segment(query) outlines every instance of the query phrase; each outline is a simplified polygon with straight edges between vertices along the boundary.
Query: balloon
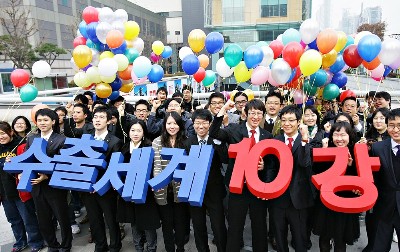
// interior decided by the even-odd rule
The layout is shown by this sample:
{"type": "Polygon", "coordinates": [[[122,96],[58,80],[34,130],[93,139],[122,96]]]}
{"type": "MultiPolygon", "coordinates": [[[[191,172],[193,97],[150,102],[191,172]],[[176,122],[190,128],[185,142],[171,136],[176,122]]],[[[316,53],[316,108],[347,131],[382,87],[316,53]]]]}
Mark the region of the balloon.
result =
{"type": "Polygon", "coordinates": [[[320,69],[315,73],[311,75],[310,76],[310,85],[317,87],[321,87],[321,86],[325,85],[328,77],[327,73],[324,70],[320,69]]]}
{"type": "Polygon", "coordinates": [[[104,22],[101,22],[97,25],[96,30],[96,35],[98,39],[101,43],[105,44],[107,43],[106,40],[107,34],[114,28],[108,23],[104,22]]]}
{"type": "Polygon", "coordinates": [[[352,91],[350,90],[346,90],[340,94],[340,96],[339,101],[342,102],[343,102],[345,98],[352,97],[356,98],[356,94],[352,91]]]}
{"type": "Polygon", "coordinates": [[[87,25],[85,21],[81,21],[78,27],[78,29],[80,33],[83,37],[87,39],[88,38],[87,31],[87,25]]]}
{"type": "Polygon", "coordinates": [[[151,70],[151,63],[149,59],[143,56],[138,56],[140,57],[136,58],[132,65],[132,69],[135,74],[138,78],[146,77],[151,70]]]}
{"type": "Polygon", "coordinates": [[[357,45],[358,45],[359,41],[365,36],[367,35],[371,35],[372,33],[369,31],[362,31],[357,34],[356,35],[354,40],[354,44],[357,45]]]}
{"type": "Polygon", "coordinates": [[[92,66],[86,70],[86,76],[90,83],[100,83],[101,81],[99,72],[98,67],[94,66],[92,66]]]}
{"type": "Polygon", "coordinates": [[[100,60],[99,58],[100,58],[99,52],[97,50],[93,49],[91,49],[92,55],[92,59],[90,64],[88,65],[98,66],[98,64],[100,60]]]}
{"type": "Polygon", "coordinates": [[[192,75],[197,72],[200,66],[200,64],[199,59],[193,54],[191,54],[187,56],[182,60],[182,68],[186,74],[187,73],[188,75],[192,75]]]}
{"type": "Polygon", "coordinates": [[[301,39],[301,36],[299,31],[293,28],[288,28],[282,35],[282,41],[285,46],[291,42],[296,42],[300,43],[301,39]]]}
{"type": "Polygon", "coordinates": [[[261,85],[267,82],[270,74],[270,69],[266,68],[268,67],[261,66],[257,66],[253,71],[251,75],[251,83],[256,86],[261,85]]]}
{"type": "Polygon", "coordinates": [[[229,100],[230,99],[230,95],[229,92],[225,91],[220,92],[223,94],[226,100],[229,100]]]}
{"type": "Polygon", "coordinates": [[[369,70],[372,70],[379,66],[379,64],[381,64],[379,60],[379,57],[376,57],[373,61],[369,62],[366,62],[365,59],[362,63],[365,68],[369,70]]]}
{"type": "Polygon", "coordinates": [[[157,55],[153,52],[152,52],[150,56],[150,60],[154,63],[157,63],[161,58],[161,56],[157,55]]]}
{"type": "Polygon", "coordinates": [[[32,101],[37,97],[38,93],[38,89],[34,86],[30,84],[28,84],[20,88],[20,92],[19,94],[22,102],[28,102],[32,101]]]}
{"type": "Polygon", "coordinates": [[[348,68],[349,70],[349,66],[345,64],[344,67],[339,71],[343,72],[347,70],[348,68]]]}
{"type": "Polygon", "coordinates": [[[139,85],[145,83],[147,80],[147,76],[140,78],[138,78],[135,74],[133,70],[131,73],[131,77],[134,84],[139,85]]]}
{"type": "Polygon", "coordinates": [[[302,104],[304,100],[304,98],[306,98],[306,96],[304,96],[303,91],[301,90],[295,90],[293,93],[293,98],[294,104],[302,104]]]}
{"type": "Polygon", "coordinates": [[[396,69],[400,67],[400,56],[399,58],[394,61],[394,62],[389,65],[391,67],[389,68],[396,69]]]}
{"type": "Polygon", "coordinates": [[[301,40],[306,44],[308,44],[315,40],[317,38],[319,31],[319,25],[317,21],[315,20],[310,19],[306,19],[301,25],[299,31],[301,36],[301,40]]]}
{"type": "Polygon", "coordinates": [[[129,60],[128,59],[125,55],[121,54],[118,54],[113,57],[113,58],[118,65],[118,71],[122,71],[126,69],[127,68],[129,64],[129,60]]]}
{"type": "Polygon", "coordinates": [[[32,72],[34,77],[37,78],[43,78],[47,77],[50,73],[51,72],[51,68],[49,64],[45,61],[41,60],[36,62],[32,65],[32,72]]]}
{"type": "Polygon", "coordinates": [[[319,51],[317,44],[317,39],[315,39],[315,40],[308,44],[308,48],[311,49],[313,49],[319,51]]]}
{"type": "Polygon", "coordinates": [[[347,76],[346,74],[342,72],[339,72],[334,74],[331,82],[332,84],[336,84],[339,88],[341,88],[345,86],[347,82],[347,76]]]}
{"type": "Polygon", "coordinates": [[[169,46],[165,46],[163,51],[161,55],[163,58],[167,58],[171,57],[172,53],[172,48],[169,46]]]}
{"type": "Polygon", "coordinates": [[[238,62],[241,62],[243,56],[243,52],[241,48],[238,44],[231,44],[227,46],[224,51],[224,58],[228,66],[233,67],[234,67],[240,63],[238,62]]]}
{"type": "Polygon", "coordinates": [[[314,99],[311,97],[309,97],[307,101],[305,103],[306,106],[310,106],[314,105],[314,99]]]}
{"type": "Polygon", "coordinates": [[[205,40],[205,47],[208,53],[213,54],[218,52],[223,48],[224,44],[224,38],[222,34],[218,32],[212,32],[208,34],[205,40]]]}
{"type": "Polygon", "coordinates": [[[325,86],[323,90],[322,97],[325,100],[332,100],[339,96],[340,92],[339,87],[337,85],[333,84],[329,84],[325,86]]]}
{"type": "Polygon", "coordinates": [[[334,49],[329,52],[329,53],[322,55],[322,67],[324,68],[328,68],[334,64],[336,60],[337,56],[338,55],[336,50],[334,49]]]}
{"type": "Polygon", "coordinates": [[[333,77],[333,73],[332,73],[329,71],[325,71],[327,76],[327,80],[326,80],[325,84],[331,83],[333,77]]]}
{"type": "Polygon", "coordinates": [[[244,53],[244,57],[243,58],[247,68],[254,68],[259,65],[262,61],[264,56],[261,48],[255,45],[252,45],[247,48],[244,53]]]}
{"type": "Polygon", "coordinates": [[[232,101],[234,101],[234,97],[238,91],[239,90],[233,90],[230,94],[230,98],[228,98],[232,101]]]}
{"type": "Polygon", "coordinates": [[[110,85],[106,83],[100,83],[96,85],[95,90],[96,95],[100,98],[107,98],[111,95],[112,91],[112,89],[110,85]]]}
{"type": "Polygon", "coordinates": [[[123,22],[117,21],[115,21],[111,24],[112,30],[117,30],[121,32],[123,34],[125,34],[125,27],[123,22]]]}
{"type": "Polygon", "coordinates": [[[227,77],[231,76],[234,70],[228,66],[223,56],[217,61],[216,66],[216,70],[219,75],[223,78],[227,78],[227,77]]]}
{"type": "Polygon", "coordinates": [[[111,8],[107,7],[104,7],[99,10],[99,21],[103,22],[112,23],[113,20],[114,22],[114,13],[111,8]]]}
{"type": "Polygon", "coordinates": [[[195,29],[191,31],[188,36],[188,43],[190,47],[193,51],[194,52],[198,53],[199,52],[204,48],[205,44],[206,34],[200,29],[195,29]]]}
{"type": "Polygon", "coordinates": [[[342,31],[338,31],[337,34],[337,42],[334,48],[334,49],[336,52],[340,52],[341,50],[345,48],[347,41],[347,35],[342,31]]]}
{"type": "Polygon", "coordinates": [[[254,99],[254,92],[250,89],[245,89],[243,92],[247,95],[248,99],[248,101],[250,101],[254,99]]]}
{"type": "Polygon", "coordinates": [[[198,57],[200,64],[200,66],[204,68],[208,68],[207,67],[209,64],[209,59],[207,55],[203,54],[199,55],[198,57]]]}
{"type": "Polygon", "coordinates": [[[79,71],[79,69],[76,65],[73,58],[70,59],[70,64],[72,68],[75,72],[79,71]]]}
{"type": "Polygon", "coordinates": [[[304,50],[300,43],[296,42],[289,42],[284,48],[282,52],[282,56],[285,61],[289,64],[291,68],[294,68],[299,65],[299,63],[302,53],[303,55],[304,50]]]}
{"type": "Polygon", "coordinates": [[[122,80],[131,80],[131,73],[133,72],[132,70],[133,66],[132,65],[128,65],[128,66],[125,70],[118,72],[118,77],[122,80]]]}
{"type": "Polygon", "coordinates": [[[88,24],[92,22],[97,22],[99,19],[98,14],[99,16],[99,14],[98,10],[94,7],[90,6],[88,6],[83,10],[82,15],[82,17],[86,24],[88,24]]]}
{"type": "Polygon", "coordinates": [[[164,50],[164,44],[160,41],[154,41],[152,45],[152,48],[153,52],[157,55],[161,55],[164,50]]]}
{"type": "Polygon", "coordinates": [[[269,66],[272,62],[274,58],[274,53],[271,48],[267,45],[268,46],[263,46],[261,47],[263,54],[263,59],[261,63],[259,64],[262,66],[269,67],[269,66]]]}
{"type": "Polygon", "coordinates": [[[112,52],[108,51],[105,51],[101,53],[99,57],[99,59],[100,61],[106,58],[113,58],[115,56],[112,52]]]}
{"type": "Polygon", "coordinates": [[[112,92],[108,98],[108,99],[112,101],[116,99],[120,96],[120,94],[119,90],[115,90],[117,91],[112,91],[112,92]]]}
{"type": "Polygon", "coordinates": [[[139,54],[143,51],[144,47],[144,42],[141,38],[137,38],[132,41],[133,45],[133,49],[134,47],[139,53],[139,54]]]}
{"type": "Polygon", "coordinates": [[[92,59],[92,52],[90,48],[85,45],[80,45],[75,48],[74,49],[72,53],[75,64],[80,68],[83,68],[90,64],[90,63],[92,59]]]}
{"type": "Polygon", "coordinates": [[[337,73],[342,70],[345,65],[345,63],[343,59],[343,56],[340,54],[338,54],[335,62],[329,69],[333,74],[337,73]]]}
{"type": "Polygon", "coordinates": [[[289,87],[293,85],[296,88],[300,88],[296,86],[302,86],[302,82],[298,83],[298,81],[297,81],[301,75],[301,71],[299,67],[298,66],[293,69],[292,70],[291,75],[287,83],[289,87]]]}
{"type": "Polygon", "coordinates": [[[84,72],[79,72],[75,74],[74,78],[74,82],[76,86],[84,88],[90,86],[92,84],[88,78],[86,73],[84,72]]]}
{"type": "Polygon", "coordinates": [[[36,124],[35,115],[38,110],[42,109],[49,108],[46,104],[38,104],[34,106],[31,110],[31,119],[33,123],[34,121],[34,124],[36,124]]]}
{"type": "Polygon", "coordinates": [[[234,72],[234,76],[237,82],[239,83],[248,81],[251,77],[251,72],[246,66],[245,62],[243,61],[242,61],[235,67],[234,72]]]}
{"type": "Polygon", "coordinates": [[[375,78],[379,78],[383,77],[384,71],[385,73],[385,68],[383,64],[381,63],[380,65],[371,71],[371,77],[375,78]]]}
{"type": "Polygon", "coordinates": [[[289,64],[285,61],[283,59],[279,58],[280,59],[277,59],[272,63],[271,72],[272,77],[278,84],[283,85],[281,84],[286,84],[290,77],[292,73],[292,71],[289,64]]]}
{"type": "Polygon", "coordinates": [[[384,72],[383,77],[386,77],[393,69],[389,66],[385,66],[384,68],[384,72]]]}
{"type": "Polygon", "coordinates": [[[118,70],[118,63],[113,59],[110,58],[106,58],[100,61],[98,66],[99,72],[100,75],[109,77],[115,75],[118,70]]]}
{"type": "Polygon", "coordinates": [[[324,54],[329,53],[335,46],[337,44],[338,36],[336,31],[332,29],[328,28],[320,32],[317,37],[317,45],[319,49],[320,52],[324,54]]]}
{"type": "Polygon", "coordinates": [[[377,35],[373,34],[369,34],[371,35],[367,35],[360,39],[360,40],[357,46],[358,54],[359,52],[360,57],[364,59],[365,61],[370,62],[378,56],[381,50],[381,41],[380,39],[377,35]]]}
{"type": "Polygon", "coordinates": [[[400,41],[396,39],[392,38],[388,38],[383,41],[381,50],[378,56],[383,65],[389,65],[396,61],[396,59],[400,59],[400,41]]]}
{"type": "Polygon", "coordinates": [[[275,40],[271,42],[269,46],[272,50],[274,54],[274,59],[278,58],[281,54],[283,50],[284,46],[282,42],[278,40],[275,40]]]}
{"type": "Polygon", "coordinates": [[[322,63],[322,57],[320,53],[317,51],[312,49],[305,52],[304,52],[300,59],[299,65],[302,73],[304,74],[302,75],[308,76],[314,73],[321,67],[322,63]]]}
{"type": "Polygon", "coordinates": [[[185,46],[183,47],[179,50],[179,57],[182,61],[186,56],[193,54],[192,48],[191,50],[189,47],[185,46]]]}
{"type": "Polygon", "coordinates": [[[200,83],[205,77],[206,73],[205,69],[203,67],[199,67],[198,71],[193,75],[193,77],[196,81],[196,82],[200,83]]]}
{"type": "Polygon", "coordinates": [[[357,45],[350,45],[344,50],[343,55],[343,59],[346,64],[350,67],[355,68],[359,66],[362,62],[363,61],[359,54],[358,53],[357,49],[357,45]]]}
{"type": "Polygon", "coordinates": [[[117,55],[115,54],[124,54],[127,48],[127,44],[125,40],[124,40],[122,44],[120,44],[122,45],[116,48],[112,48],[110,49],[113,53],[113,54],[117,55]]]}
{"type": "Polygon", "coordinates": [[[205,76],[202,82],[205,87],[208,87],[215,83],[216,77],[215,72],[211,70],[207,70],[205,73],[205,76]]]}
{"type": "Polygon", "coordinates": [[[163,77],[164,76],[164,72],[163,68],[159,65],[157,64],[153,64],[150,73],[148,75],[148,79],[151,83],[155,83],[160,81],[163,77]]]}
{"type": "Polygon", "coordinates": [[[128,13],[123,9],[118,9],[114,12],[114,16],[115,20],[119,21],[123,23],[127,22],[128,20],[128,13]]]}
{"type": "Polygon", "coordinates": [[[318,88],[317,87],[317,86],[311,84],[309,80],[305,80],[303,84],[303,89],[305,94],[309,96],[314,96],[316,93],[318,88]]]}
{"type": "Polygon", "coordinates": [[[20,69],[16,69],[11,72],[11,76],[10,77],[11,81],[15,88],[16,87],[21,87],[28,83],[30,78],[30,74],[26,70],[20,69]]]}
{"type": "Polygon", "coordinates": [[[96,44],[100,43],[99,39],[97,38],[96,31],[98,24],[98,22],[92,22],[86,26],[86,30],[88,38],[94,43],[96,44]]]}
{"type": "Polygon", "coordinates": [[[349,45],[353,45],[354,43],[354,38],[352,36],[348,35],[347,37],[347,41],[345,46],[344,49],[346,49],[349,45]]]}
{"type": "Polygon", "coordinates": [[[110,85],[112,89],[112,91],[116,91],[120,90],[120,89],[122,86],[122,82],[120,78],[115,78],[115,80],[114,81],[110,83],[110,85]]]}
{"type": "Polygon", "coordinates": [[[73,46],[74,48],[78,46],[79,45],[86,45],[86,40],[87,42],[86,38],[82,37],[84,36],[78,36],[80,37],[76,37],[73,41],[73,46]]]}
{"type": "Polygon", "coordinates": [[[130,93],[134,87],[134,86],[133,82],[130,83],[122,85],[122,88],[121,86],[120,91],[126,93],[130,93]]]}
{"type": "Polygon", "coordinates": [[[125,33],[124,35],[126,40],[131,40],[135,38],[139,35],[140,31],[140,28],[138,24],[134,21],[129,21],[124,24],[125,28],[125,33]]]}
{"type": "Polygon", "coordinates": [[[88,39],[86,41],[86,46],[87,46],[91,49],[100,50],[100,45],[93,42],[92,40],[88,39]]]}
{"type": "Polygon", "coordinates": [[[125,52],[125,56],[126,56],[130,64],[132,64],[134,60],[138,57],[139,57],[139,51],[138,53],[137,49],[133,48],[128,48],[125,52]]]}
{"type": "Polygon", "coordinates": [[[260,41],[256,43],[256,46],[259,46],[260,48],[264,46],[269,46],[267,42],[263,41],[260,41]]]}
{"type": "Polygon", "coordinates": [[[123,44],[124,40],[124,36],[120,31],[116,30],[113,30],[109,31],[106,37],[106,42],[109,47],[113,49],[113,48],[117,48],[121,46],[123,44]]]}

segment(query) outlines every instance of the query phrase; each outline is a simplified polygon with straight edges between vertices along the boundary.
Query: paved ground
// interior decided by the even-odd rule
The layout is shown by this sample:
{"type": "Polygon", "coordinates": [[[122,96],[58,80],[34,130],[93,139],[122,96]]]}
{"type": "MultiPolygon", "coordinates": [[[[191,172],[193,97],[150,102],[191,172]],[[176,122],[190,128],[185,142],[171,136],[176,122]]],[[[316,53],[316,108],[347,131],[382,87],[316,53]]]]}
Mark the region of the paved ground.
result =
{"type": "MultiPolygon", "coordinates": [[[[14,239],[10,226],[6,219],[3,208],[0,206],[0,252],[7,252],[11,251],[14,239]]],[[[72,252],[90,252],[94,251],[94,244],[87,243],[88,235],[88,223],[80,226],[82,231],[79,235],[74,235],[72,252]]],[[[361,236],[357,243],[352,246],[347,246],[347,251],[353,252],[354,251],[361,251],[367,244],[364,222],[361,222],[361,236]]],[[[123,246],[121,252],[126,252],[135,251],[132,240],[131,230],[130,226],[126,223],[125,228],[127,235],[123,241],[123,246]]],[[[249,219],[246,223],[244,239],[245,245],[243,251],[252,251],[251,247],[250,226],[249,219]]],[[[193,232],[191,232],[190,241],[185,247],[186,251],[197,251],[194,242],[193,232]]],[[[165,251],[163,243],[161,229],[158,229],[158,251],[165,251]]],[[[314,252],[319,251],[318,244],[318,237],[313,235],[312,238],[313,246],[310,251],[314,252]]],[[[217,251],[215,246],[211,243],[212,237],[210,233],[209,238],[209,242],[211,251],[217,251]]],[[[391,251],[398,251],[396,243],[392,243],[392,247],[391,251]]],[[[29,249],[25,249],[24,252],[29,252],[29,249]]],[[[274,251],[270,245],[270,251],[274,251]]],[[[290,251],[294,251],[294,249],[290,247],[290,251]]],[[[58,236],[60,235],[60,231],[58,231],[58,236]]],[[[48,251],[45,248],[43,252],[48,251]]],[[[81,216],[78,220],[82,218],[81,216]]]]}

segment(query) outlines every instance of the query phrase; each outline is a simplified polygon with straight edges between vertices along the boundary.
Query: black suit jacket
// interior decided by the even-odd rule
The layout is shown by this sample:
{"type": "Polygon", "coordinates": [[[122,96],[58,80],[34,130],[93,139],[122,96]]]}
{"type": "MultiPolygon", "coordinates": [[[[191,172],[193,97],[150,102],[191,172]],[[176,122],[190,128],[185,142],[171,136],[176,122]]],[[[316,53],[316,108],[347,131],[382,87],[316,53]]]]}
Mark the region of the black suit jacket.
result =
{"type": "Polygon", "coordinates": [[[95,129],[94,128],[92,123],[90,122],[85,122],[84,126],[81,128],[76,128],[76,124],[73,120],[72,118],[65,118],[64,121],[64,134],[66,137],[73,138],[81,138],[82,134],[94,134],[95,129]]]}
{"type": "MultiPolygon", "coordinates": [[[[105,161],[108,162],[110,161],[111,156],[113,152],[118,152],[120,151],[122,146],[122,142],[120,139],[109,132],[106,136],[104,140],[108,145],[106,152],[104,153],[105,155],[105,161]]],[[[94,137],[94,132],[93,135],[94,137]]]]}
{"type": "MultiPolygon", "coordinates": [[[[222,122],[223,120],[223,116],[219,117],[215,117],[211,126],[209,135],[213,138],[226,142],[229,144],[235,144],[241,142],[245,138],[249,138],[246,123],[236,124],[230,124],[228,127],[221,129],[222,122]]],[[[266,155],[264,159],[265,168],[258,172],[259,178],[264,182],[269,182],[273,180],[276,175],[276,171],[275,166],[271,164],[273,162],[271,156],[272,155],[266,155]]],[[[225,183],[228,187],[229,185],[232,174],[235,162],[235,159],[230,158],[228,164],[227,170],[225,176],[225,183]]],[[[269,139],[273,138],[272,134],[265,130],[260,127],[260,133],[259,140],[269,139]]]]}
{"type": "MultiPolygon", "coordinates": [[[[294,141],[292,149],[293,161],[293,166],[292,178],[289,187],[284,194],[277,198],[272,201],[273,206],[283,208],[289,207],[291,202],[296,209],[302,209],[307,208],[313,206],[314,202],[314,195],[313,186],[311,183],[312,167],[310,146],[311,145],[307,144],[303,147],[301,141],[301,136],[299,133],[297,137],[294,141]]],[[[276,139],[280,141],[285,142],[285,138],[283,134],[277,136],[276,139]]],[[[279,162],[275,162],[276,168],[279,169],[279,162]]]]}
{"type": "Polygon", "coordinates": [[[381,220],[386,222],[390,222],[394,214],[399,215],[400,207],[400,181],[396,180],[394,169],[400,169],[400,167],[394,167],[392,161],[392,151],[391,138],[378,142],[374,143],[371,150],[371,156],[379,157],[381,166],[379,171],[374,174],[375,185],[377,186],[378,192],[378,199],[374,207],[374,211],[377,217],[381,220]],[[397,213],[395,211],[397,206],[397,213]]]}

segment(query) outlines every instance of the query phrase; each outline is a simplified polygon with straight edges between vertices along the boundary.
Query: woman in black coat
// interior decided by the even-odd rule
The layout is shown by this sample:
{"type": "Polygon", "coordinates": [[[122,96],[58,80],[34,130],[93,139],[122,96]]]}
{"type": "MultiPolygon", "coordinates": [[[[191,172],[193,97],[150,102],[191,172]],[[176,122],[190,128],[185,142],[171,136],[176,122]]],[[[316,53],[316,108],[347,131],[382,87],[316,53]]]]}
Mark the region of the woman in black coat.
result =
{"type": "MultiPolygon", "coordinates": [[[[158,211],[153,192],[149,187],[145,204],[137,204],[133,202],[127,202],[121,196],[118,201],[117,214],[117,220],[121,223],[131,223],[132,229],[133,240],[136,251],[144,251],[144,241],[143,237],[145,236],[147,243],[147,251],[157,251],[157,237],[156,230],[161,226],[158,211]]],[[[151,147],[152,143],[147,137],[148,135],[147,129],[145,123],[141,120],[134,119],[129,123],[128,132],[130,141],[125,143],[121,150],[124,157],[124,162],[128,163],[131,157],[131,153],[136,149],[144,147],[151,147]]]]}

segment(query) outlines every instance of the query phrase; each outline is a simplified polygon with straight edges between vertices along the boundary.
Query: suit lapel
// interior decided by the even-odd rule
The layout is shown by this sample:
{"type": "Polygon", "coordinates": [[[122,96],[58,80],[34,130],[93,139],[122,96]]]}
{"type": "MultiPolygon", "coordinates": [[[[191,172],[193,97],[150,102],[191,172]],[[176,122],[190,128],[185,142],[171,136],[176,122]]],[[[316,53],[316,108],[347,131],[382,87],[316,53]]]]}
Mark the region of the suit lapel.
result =
{"type": "Polygon", "coordinates": [[[394,180],[397,185],[398,180],[397,182],[396,176],[394,170],[392,159],[392,154],[391,156],[392,148],[390,138],[386,140],[385,147],[383,151],[384,151],[384,156],[385,156],[384,160],[385,160],[387,164],[386,164],[389,169],[391,173],[391,176],[394,180]]]}
{"type": "Polygon", "coordinates": [[[294,153],[300,145],[301,141],[300,139],[301,137],[300,132],[294,141],[292,148],[292,153],[294,153]]]}
{"type": "Polygon", "coordinates": [[[243,137],[249,138],[250,137],[247,130],[246,123],[242,123],[244,124],[240,124],[241,128],[241,132],[243,137]]]}

